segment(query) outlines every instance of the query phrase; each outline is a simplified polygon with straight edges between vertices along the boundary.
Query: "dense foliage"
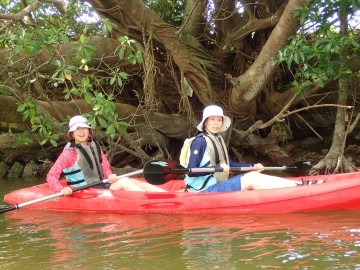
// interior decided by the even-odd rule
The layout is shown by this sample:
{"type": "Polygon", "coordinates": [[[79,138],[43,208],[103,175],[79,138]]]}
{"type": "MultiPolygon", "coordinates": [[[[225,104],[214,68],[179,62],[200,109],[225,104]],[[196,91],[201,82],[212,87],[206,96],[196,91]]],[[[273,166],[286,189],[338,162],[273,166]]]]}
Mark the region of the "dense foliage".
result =
{"type": "MultiPolygon", "coordinates": [[[[0,98],[8,104],[8,115],[0,117],[3,126],[13,138],[12,147],[31,145],[35,141],[44,147],[55,146],[62,142],[67,121],[74,113],[81,113],[88,117],[93,128],[105,134],[102,141],[112,155],[124,158],[124,152],[143,161],[157,155],[168,158],[176,158],[172,142],[177,142],[194,133],[189,127],[198,121],[203,106],[212,103],[220,104],[233,119],[232,150],[237,156],[241,156],[243,146],[251,146],[265,156],[269,153],[265,148],[291,140],[298,129],[322,138],[339,127],[337,123],[341,121],[346,132],[336,139],[345,148],[347,135],[354,130],[359,118],[357,94],[359,73],[359,15],[360,1],[306,0],[278,1],[192,0],[188,1],[162,0],[73,1],[49,0],[14,1],[0,0],[0,43],[1,53],[0,98]],[[345,97],[338,92],[345,84],[350,94],[345,97]],[[346,117],[334,116],[337,110],[346,111],[346,117]],[[12,111],[12,103],[15,98],[16,111],[12,111]],[[255,141],[250,136],[260,135],[255,141]],[[15,127],[12,123],[22,123],[15,127]]],[[[340,158],[332,155],[333,160],[340,158]]]]}

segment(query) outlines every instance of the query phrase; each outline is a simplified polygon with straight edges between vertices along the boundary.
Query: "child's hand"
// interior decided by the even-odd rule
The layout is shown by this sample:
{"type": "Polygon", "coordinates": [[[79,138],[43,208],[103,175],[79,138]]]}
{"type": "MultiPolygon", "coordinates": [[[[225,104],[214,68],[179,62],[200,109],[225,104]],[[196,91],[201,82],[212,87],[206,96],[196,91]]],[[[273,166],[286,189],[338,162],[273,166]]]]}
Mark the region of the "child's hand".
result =
{"type": "Polygon", "coordinates": [[[65,187],[59,191],[64,195],[67,195],[72,194],[73,191],[71,187],[67,186],[68,187],[65,187]]]}
{"type": "Polygon", "coordinates": [[[108,177],[109,181],[107,181],[111,184],[117,181],[118,179],[116,174],[110,174],[108,177]]]}
{"type": "Polygon", "coordinates": [[[264,170],[264,166],[260,163],[258,163],[254,165],[254,168],[258,169],[256,171],[260,172],[264,170]]]}
{"type": "Polygon", "coordinates": [[[226,164],[222,164],[219,166],[223,168],[223,172],[228,173],[229,173],[230,169],[230,167],[226,164]]]}

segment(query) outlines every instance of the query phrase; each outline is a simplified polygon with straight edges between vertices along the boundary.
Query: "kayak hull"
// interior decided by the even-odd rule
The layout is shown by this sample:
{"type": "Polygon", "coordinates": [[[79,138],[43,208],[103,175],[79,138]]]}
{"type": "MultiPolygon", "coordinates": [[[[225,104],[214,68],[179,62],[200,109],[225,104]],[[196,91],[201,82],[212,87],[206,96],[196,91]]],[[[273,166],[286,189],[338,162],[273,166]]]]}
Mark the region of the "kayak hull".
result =
{"type": "MultiPolygon", "coordinates": [[[[118,191],[90,188],[76,192],[69,196],[58,197],[26,206],[28,208],[55,210],[96,212],[131,213],[193,213],[197,212],[208,213],[267,213],[315,211],[349,209],[360,209],[360,172],[351,173],[297,177],[289,178],[296,181],[321,179],[327,181],[322,184],[309,185],[274,189],[216,193],[199,193],[175,192],[185,185],[182,180],[172,180],[161,186],[170,192],[140,192],[118,191]]],[[[4,199],[7,203],[15,205],[48,196],[54,194],[46,183],[18,190],[5,195],[4,199]]],[[[144,181],[144,179],[135,178],[144,181]]]]}

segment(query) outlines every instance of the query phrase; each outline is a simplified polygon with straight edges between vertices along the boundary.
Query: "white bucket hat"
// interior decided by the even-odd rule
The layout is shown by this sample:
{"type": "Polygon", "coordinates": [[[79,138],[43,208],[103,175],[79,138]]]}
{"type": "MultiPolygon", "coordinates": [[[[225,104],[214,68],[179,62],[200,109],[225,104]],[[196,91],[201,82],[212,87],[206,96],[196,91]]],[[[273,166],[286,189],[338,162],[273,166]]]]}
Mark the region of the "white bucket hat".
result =
{"type": "Polygon", "coordinates": [[[219,116],[223,117],[223,123],[221,129],[220,127],[220,132],[226,131],[230,126],[231,124],[231,120],[229,117],[225,116],[224,117],[223,109],[220,107],[216,105],[209,105],[204,109],[203,114],[202,121],[197,125],[197,129],[200,131],[203,131],[203,125],[206,119],[211,116],[219,116]]]}
{"type": "Polygon", "coordinates": [[[72,117],[69,122],[69,130],[67,134],[68,137],[71,138],[71,132],[75,131],[77,128],[81,127],[85,128],[89,128],[90,130],[90,136],[92,131],[91,127],[87,124],[87,119],[84,117],[80,115],[78,115],[73,117],[72,117]]]}

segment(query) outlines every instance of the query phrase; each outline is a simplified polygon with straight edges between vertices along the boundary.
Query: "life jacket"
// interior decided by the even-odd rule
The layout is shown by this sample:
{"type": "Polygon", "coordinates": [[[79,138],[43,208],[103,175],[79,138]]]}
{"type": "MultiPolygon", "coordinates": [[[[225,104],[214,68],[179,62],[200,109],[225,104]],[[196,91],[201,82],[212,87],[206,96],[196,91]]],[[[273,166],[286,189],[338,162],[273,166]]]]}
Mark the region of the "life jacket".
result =
{"type": "MultiPolygon", "coordinates": [[[[203,157],[200,163],[199,167],[209,167],[218,166],[225,163],[229,165],[229,161],[228,152],[224,141],[221,135],[213,135],[201,133],[197,136],[203,136],[206,142],[206,146],[203,157]]],[[[185,180],[189,191],[200,191],[219,182],[222,182],[228,180],[228,174],[223,172],[216,172],[208,175],[200,176],[191,176],[185,175],[185,180]]]]}
{"type": "Polygon", "coordinates": [[[68,185],[77,187],[82,186],[103,180],[103,172],[101,162],[102,164],[100,145],[96,140],[92,140],[89,144],[83,145],[70,142],[64,147],[64,150],[69,148],[74,149],[77,153],[77,159],[75,163],[72,167],[66,168],[62,171],[64,175],[67,180],[68,185]]]}

